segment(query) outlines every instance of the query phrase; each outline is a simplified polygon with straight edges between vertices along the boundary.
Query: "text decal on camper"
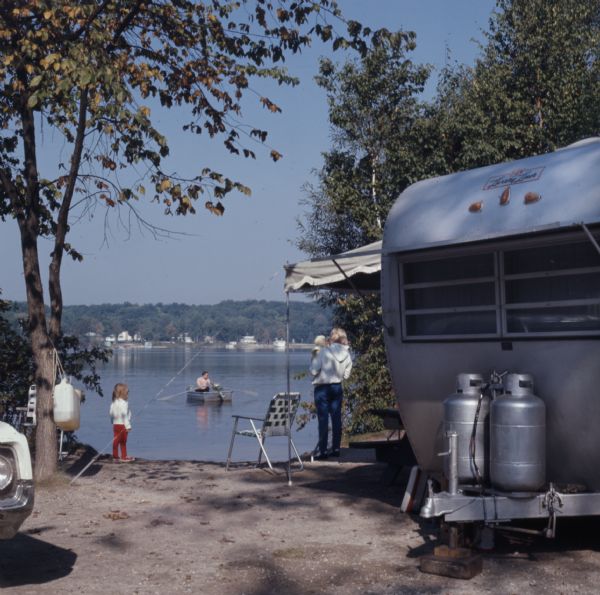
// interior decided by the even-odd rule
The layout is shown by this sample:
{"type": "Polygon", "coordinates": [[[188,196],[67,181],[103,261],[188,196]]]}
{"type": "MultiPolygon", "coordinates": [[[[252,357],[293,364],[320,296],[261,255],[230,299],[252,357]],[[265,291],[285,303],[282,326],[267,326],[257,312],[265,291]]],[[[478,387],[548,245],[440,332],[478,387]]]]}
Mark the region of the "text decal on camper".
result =
{"type": "Polygon", "coordinates": [[[488,190],[501,187],[538,180],[541,176],[545,168],[543,167],[534,168],[518,169],[500,175],[492,176],[486,183],[483,188],[483,190],[488,190]]]}

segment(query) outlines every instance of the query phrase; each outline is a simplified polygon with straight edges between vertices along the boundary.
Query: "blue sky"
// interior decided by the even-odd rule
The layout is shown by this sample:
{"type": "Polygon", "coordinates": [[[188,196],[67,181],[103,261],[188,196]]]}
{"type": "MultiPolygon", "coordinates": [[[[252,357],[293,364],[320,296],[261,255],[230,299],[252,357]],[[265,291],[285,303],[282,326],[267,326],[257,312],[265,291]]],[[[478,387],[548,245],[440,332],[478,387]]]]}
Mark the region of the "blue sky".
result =
{"type": "MultiPolygon", "coordinates": [[[[247,121],[269,129],[269,144],[285,156],[277,163],[272,163],[266,151],[256,146],[257,160],[230,157],[220,143],[182,134],[172,114],[157,114],[162,132],[172,139],[171,166],[179,171],[196,171],[208,165],[252,187],[252,197],[231,194],[225,201],[226,213],[222,218],[213,217],[200,204],[196,215],[185,217],[164,217],[161,208],[154,204],[140,205],[141,214],[154,224],[184,234],[160,241],[133,226],[130,232],[123,231],[115,215],[111,216],[107,245],[105,238],[104,213],[97,209],[92,219],[85,219],[73,226],[69,240],[84,256],[84,263],[75,263],[65,257],[62,277],[64,304],[181,302],[192,304],[211,304],[227,299],[283,299],[283,264],[306,258],[292,245],[298,234],[296,221],[302,212],[303,184],[314,180],[313,171],[321,166],[321,154],[331,146],[325,95],[314,83],[319,56],[328,55],[338,62],[344,61],[344,53],[333,53],[325,46],[316,46],[287,60],[289,72],[301,78],[301,86],[291,89],[271,86],[266,94],[284,110],[282,114],[270,115],[250,104],[245,115],[247,121]]],[[[451,60],[471,65],[479,51],[476,41],[480,39],[496,2],[492,0],[339,0],[345,15],[373,28],[414,30],[417,34],[417,48],[411,57],[415,62],[432,64],[437,71],[445,65],[449,51],[451,60]]],[[[0,223],[0,286],[4,299],[25,301],[25,291],[20,256],[20,246],[16,222],[0,223]]],[[[58,149],[49,138],[44,144],[43,152],[48,160],[58,149]]],[[[46,255],[52,246],[42,240],[39,251],[46,255]]],[[[47,267],[47,257],[42,262],[44,277],[47,267]]]]}

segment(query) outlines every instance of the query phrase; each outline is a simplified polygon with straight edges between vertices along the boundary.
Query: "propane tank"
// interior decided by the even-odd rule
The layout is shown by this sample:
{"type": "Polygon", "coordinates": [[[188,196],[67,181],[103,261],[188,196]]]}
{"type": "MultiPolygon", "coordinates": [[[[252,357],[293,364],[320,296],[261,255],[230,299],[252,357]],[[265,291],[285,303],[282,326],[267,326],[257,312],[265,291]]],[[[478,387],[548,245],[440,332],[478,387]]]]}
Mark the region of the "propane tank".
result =
{"type": "Polygon", "coordinates": [[[509,374],[504,380],[504,394],[496,398],[491,404],[490,421],[491,440],[490,455],[490,474],[492,486],[497,490],[509,492],[531,492],[539,490],[545,483],[546,458],[545,403],[533,393],[533,380],[530,374],[509,374]]]}
{"type": "Polygon", "coordinates": [[[444,425],[445,433],[454,432],[458,435],[457,445],[458,473],[458,483],[469,484],[477,483],[478,479],[475,464],[479,472],[479,477],[485,479],[487,475],[487,459],[489,452],[489,400],[488,396],[483,396],[475,429],[474,456],[470,449],[476,414],[484,382],[482,374],[462,373],[457,376],[456,392],[445,399],[443,403],[444,413],[444,425]]]}
{"type": "Polygon", "coordinates": [[[69,379],[63,377],[60,383],[55,386],[53,395],[54,407],[53,411],[54,421],[57,427],[64,431],[72,431],[78,429],[80,425],[80,394],[78,394],[68,380],[69,379]]]}

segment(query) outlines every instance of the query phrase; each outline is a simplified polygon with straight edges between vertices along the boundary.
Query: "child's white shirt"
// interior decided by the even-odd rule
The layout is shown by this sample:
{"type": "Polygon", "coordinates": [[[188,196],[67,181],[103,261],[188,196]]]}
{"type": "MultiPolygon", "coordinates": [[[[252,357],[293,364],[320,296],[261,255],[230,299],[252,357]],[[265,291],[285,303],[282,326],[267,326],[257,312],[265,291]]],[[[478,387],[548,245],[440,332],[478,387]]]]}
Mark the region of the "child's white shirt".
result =
{"type": "Polygon", "coordinates": [[[112,419],[112,424],[120,424],[124,425],[127,430],[131,430],[131,413],[129,409],[128,403],[126,400],[118,398],[112,401],[109,412],[112,419]]]}

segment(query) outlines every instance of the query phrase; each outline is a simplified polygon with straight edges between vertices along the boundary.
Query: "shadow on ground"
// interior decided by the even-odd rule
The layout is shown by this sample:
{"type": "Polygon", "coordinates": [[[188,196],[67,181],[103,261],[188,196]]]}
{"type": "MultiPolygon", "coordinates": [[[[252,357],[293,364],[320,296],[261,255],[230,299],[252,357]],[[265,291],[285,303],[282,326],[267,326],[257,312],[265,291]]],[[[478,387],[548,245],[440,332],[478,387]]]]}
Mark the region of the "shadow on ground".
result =
{"type": "Polygon", "coordinates": [[[307,479],[302,478],[302,487],[310,489],[337,493],[348,497],[373,500],[399,508],[406,488],[407,475],[403,475],[391,485],[385,479],[387,466],[383,464],[367,464],[352,468],[341,470],[335,464],[327,468],[323,465],[316,464],[307,473],[307,479]]]}
{"type": "Polygon", "coordinates": [[[87,445],[80,445],[75,451],[71,453],[62,461],[61,470],[71,477],[75,477],[85,469],[81,476],[84,477],[90,477],[96,475],[102,468],[102,463],[106,463],[107,456],[99,457],[97,451],[93,448],[87,445]],[[95,460],[98,457],[97,463],[95,460]]]}
{"type": "Polygon", "coordinates": [[[28,585],[39,585],[50,582],[69,575],[73,569],[77,556],[73,551],[64,549],[25,534],[19,534],[12,539],[5,541],[0,541],[0,587],[4,588],[28,585]]]}

